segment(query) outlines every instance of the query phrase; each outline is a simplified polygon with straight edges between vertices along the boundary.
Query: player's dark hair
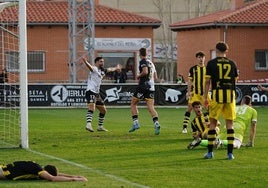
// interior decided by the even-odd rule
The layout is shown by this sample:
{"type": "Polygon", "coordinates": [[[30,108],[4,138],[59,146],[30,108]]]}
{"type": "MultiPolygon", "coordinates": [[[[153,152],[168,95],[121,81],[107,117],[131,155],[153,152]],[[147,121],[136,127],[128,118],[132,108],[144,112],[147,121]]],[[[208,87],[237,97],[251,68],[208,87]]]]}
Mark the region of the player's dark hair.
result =
{"type": "Polygon", "coordinates": [[[146,56],[147,55],[146,48],[140,48],[139,50],[139,54],[142,56],[146,56]]]}
{"type": "Polygon", "coordinates": [[[243,97],[245,104],[250,105],[251,103],[251,97],[248,95],[246,95],[243,97]]]}
{"type": "Polygon", "coordinates": [[[198,51],[195,55],[195,57],[199,57],[197,56],[204,57],[205,55],[206,54],[202,51],[198,51]]]}
{"type": "Polygon", "coordinates": [[[95,63],[100,60],[104,58],[102,57],[96,57],[94,61],[95,63]]]}
{"type": "Polygon", "coordinates": [[[227,44],[221,41],[216,44],[216,49],[221,52],[226,52],[228,49],[229,48],[227,44]]]}
{"type": "Polygon", "coordinates": [[[46,165],[44,168],[44,170],[48,172],[50,174],[54,176],[57,176],[58,172],[57,168],[55,166],[51,165],[46,165]]]}
{"type": "Polygon", "coordinates": [[[202,105],[200,101],[195,101],[192,103],[192,107],[196,106],[197,105],[202,105]]]}

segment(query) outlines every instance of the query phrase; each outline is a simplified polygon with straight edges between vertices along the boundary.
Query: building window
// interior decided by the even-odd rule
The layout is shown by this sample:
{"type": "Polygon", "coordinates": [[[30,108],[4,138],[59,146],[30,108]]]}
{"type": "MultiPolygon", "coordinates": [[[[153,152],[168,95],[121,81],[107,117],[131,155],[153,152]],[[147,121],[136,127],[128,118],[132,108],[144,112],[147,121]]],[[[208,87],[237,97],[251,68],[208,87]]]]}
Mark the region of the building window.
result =
{"type": "Polygon", "coordinates": [[[211,59],[217,58],[216,57],[216,50],[211,50],[210,53],[211,59]]]}
{"type": "MultiPolygon", "coordinates": [[[[127,81],[134,80],[135,78],[135,65],[136,67],[135,61],[135,57],[134,59],[135,53],[131,52],[101,52],[97,54],[99,55],[97,56],[102,56],[105,61],[105,67],[116,67],[117,64],[121,64],[122,66],[122,71],[126,71],[125,72],[127,76],[127,81]]],[[[110,80],[113,79],[113,73],[111,73],[107,75],[106,79],[110,80]]]]}
{"type": "MultiPolygon", "coordinates": [[[[28,72],[44,72],[45,70],[45,52],[41,51],[31,51],[27,52],[27,59],[28,63],[27,64],[28,72]]],[[[8,67],[8,71],[14,72],[18,72],[19,70],[19,62],[18,64],[19,57],[18,59],[19,54],[18,52],[10,51],[5,53],[6,57],[7,67],[8,67]]]]}
{"type": "Polygon", "coordinates": [[[256,50],[255,53],[255,70],[268,70],[268,50],[256,50]]]}

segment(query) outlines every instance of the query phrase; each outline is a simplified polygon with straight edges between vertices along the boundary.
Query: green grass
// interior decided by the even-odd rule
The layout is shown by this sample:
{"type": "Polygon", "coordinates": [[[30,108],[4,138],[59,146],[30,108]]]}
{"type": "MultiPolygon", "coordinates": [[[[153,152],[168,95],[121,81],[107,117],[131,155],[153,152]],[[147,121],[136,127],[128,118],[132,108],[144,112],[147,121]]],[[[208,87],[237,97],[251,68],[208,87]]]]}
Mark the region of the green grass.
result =
{"type": "MultiPolygon", "coordinates": [[[[65,182],[57,183],[41,181],[0,181],[0,187],[18,187],[22,188],[41,187],[89,187],[114,188],[155,187],[159,188],[196,187],[202,188],[215,187],[249,187],[267,187],[268,163],[267,159],[268,149],[268,131],[267,127],[268,117],[268,108],[257,108],[258,114],[258,120],[257,131],[254,148],[243,148],[234,151],[235,160],[230,161],[226,160],[226,149],[214,150],[215,159],[209,160],[202,159],[207,148],[199,147],[193,150],[187,150],[186,147],[191,140],[191,133],[185,134],[179,133],[185,109],[167,108],[156,108],[159,114],[161,126],[161,134],[155,137],[151,118],[146,109],[140,109],[140,116],[141,129],[133,133],[128,133],[131,123],[130,108],[122,109],[110,108],[105,119],[105,126],[110,132],[98,132],[90,133],[84,130],[86,109],[29,109],[29,143],[31,150],[17,149],[1,149],[1,163],[7,163],[16,160],[34,160],[43,165],[48,163],[56,165],[61,171],[66,173],[83,175],[88,178],[88,182],[65,182]]],[[[96,130],[97,112],[95,114],[93,125],[96,130]]],[[[245,141],[249,138],[247,134],[245,141]]]]}

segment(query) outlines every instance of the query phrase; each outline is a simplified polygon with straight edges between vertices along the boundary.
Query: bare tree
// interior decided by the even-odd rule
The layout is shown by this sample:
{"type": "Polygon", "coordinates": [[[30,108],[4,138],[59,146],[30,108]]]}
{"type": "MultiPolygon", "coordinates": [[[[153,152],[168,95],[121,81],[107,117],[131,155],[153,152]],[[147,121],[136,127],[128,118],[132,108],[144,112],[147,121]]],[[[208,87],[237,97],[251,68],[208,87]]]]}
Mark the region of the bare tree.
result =
{"type": "Polygon", "coordinates": [[[154,5],[157,9],[159,18],[162,22],[161,30],[162,40],[160,41],[162,48],[165,52],[163,53],[164,55],[164,60],[163,58],[164,66],[160,73],[160,77],[161,77],[165,80],[169,81],[173,81],[174,73],[174,68],[176,65],[176,60],[173,58],[174,50],[177,50],[173,47],[176,45],[175,42],[172,31],[169,28],[169,26],[172,22],[172,10],[171,12],[172,5],[172,1],[170,0],[164,0],[166,1],[160,0],[153,0],[154,5]],[[165,71],[162,70],[164,69],[165,71]]]}
{"type": "Polygon", "coordinates": [[[175,34],[169,29],[169,25],[174,22],[172,18],[176,16],[172,11],[172,7],[174,7],[180,4],[180,6],[185,6],[184,12],[186,9],[185,13],[189,19],[195,17],[201,16],[229,7],[230,0],[217,1],[213,0],[194,0],[180,1],[180,2],[173,0],[152,0],[153,4],[157,11],[158,17],[162,22],[160,29],[159,27],[160,31],[161,39],[155,43],[161,44],[162,48],[165,52],[163,53],[164,57],[161,61],[162,66],[160,73],[160,77],[167,81],[173,82],[176,75],[176,72],[174,75],[174,71],[177,64],[176,58],[174,58],[174,51],[176,51],[176,43],[175,34]]]}

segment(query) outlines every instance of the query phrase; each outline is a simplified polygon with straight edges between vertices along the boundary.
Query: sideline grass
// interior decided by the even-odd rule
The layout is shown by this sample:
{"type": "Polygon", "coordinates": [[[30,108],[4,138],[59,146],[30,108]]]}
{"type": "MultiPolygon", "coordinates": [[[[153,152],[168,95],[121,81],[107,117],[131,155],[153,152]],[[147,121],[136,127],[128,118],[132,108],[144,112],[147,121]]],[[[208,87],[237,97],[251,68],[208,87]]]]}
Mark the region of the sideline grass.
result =
{"type": "MultiPolygon", "coordinates": [[[[234,151],[235,160],[231,161],[226,160],[226,149],[214,151],[215,158],[211,160],[202,159],[207,148],[199,147],[193,150],[187,150],[186,147],[191,140],[191,134],[181,134],[179,131],[185,109],[165,108],[158,108],[161,126],[161,134],[155,137],[151,118],[146,109],[140,109],[140,116],[141,129],[133,133],[128,133],[131,123],[130,109],[118,109],[112,108],[108,110],[105,122],[105,126],[110,132],[98,132],[90,133],[84,130],[86,109],[29,109],[29,143],[31,150],[46,154],[44,155],[21,149],[2,149],[1,154],[1,163],[7,163],[16,160],[34,160],[43,165],[48,163],[57,165],[61,171],[66,173],[83,175],[88,178],[89,182],[82,182],[56,183],[40,181],[0,181],[0,187],[18,187],[22,188],[41,187],[85,187],[110,188],[155,187],[159,188],[196,187],[266,187],[268,183],[267,177],[268,171],[267,153],[268,139],[267,141],[268,131],[266,125],[268,121],[268,108],[257,108],[258,116],[257,134],[254,148],[243,148],[234,151]]],[[[94,114],[93,126],[96,130],[97,113],[94,114]]]]}

